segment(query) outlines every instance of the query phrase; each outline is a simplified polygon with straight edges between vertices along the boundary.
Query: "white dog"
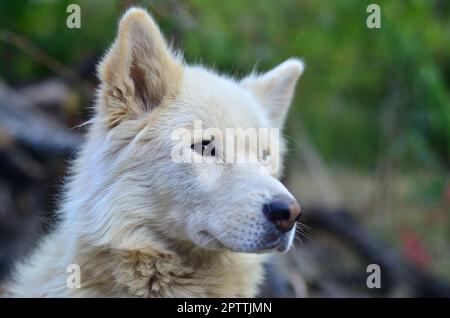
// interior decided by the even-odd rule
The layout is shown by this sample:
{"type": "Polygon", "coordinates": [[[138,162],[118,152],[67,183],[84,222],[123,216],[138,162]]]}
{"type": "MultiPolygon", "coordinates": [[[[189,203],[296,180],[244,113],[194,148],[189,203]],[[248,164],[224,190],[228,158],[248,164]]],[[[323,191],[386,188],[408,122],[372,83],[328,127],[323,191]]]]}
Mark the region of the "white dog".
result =
{"type": "MultiPolygon", "coordinates": [[[[226,142],[212,135],[192,136],[190,145],[183,150],[199,160],[194,163],[176,163],[173,159],[173,150],[177,142],[171,137],[177,129],[192,131],[195,120],[200,120],[205,129],[212,128],[224,131],[228,128],[281,128],[287,114],[297,80],[303,71],[303,63],[297,59],[290,59],[263,75],[252,74],[241,80],[225,77],[201,66],[185,65],[181,56],[170,49],[155,23],[145,10],[132,8],[126,13],[120,22],[117,38],[98,68],[101,83],[87,139],[74,164],[60,211],[61,223],[40,245],[28,259],[17,267],[15,278],[9,287],[9,295],[24,297],[254,297],[263,278],[262,263],[267,252],[288,250],[292,242],[300,207],[288,190],[277,180],[281,171],[272,171],[263,163],[232,163],[221,160],[207,162],[200,159],[224,158],[226,142]],[[79,284],[69,284],[74,274],[79,274],[79,284]],[[79,272],[70,269],[79,268],[79,272]]],[[[258,147],[249,146],[245,151],[264,158],[283,156],[283,140],[268,141],[261,138],[258,147]]]]}

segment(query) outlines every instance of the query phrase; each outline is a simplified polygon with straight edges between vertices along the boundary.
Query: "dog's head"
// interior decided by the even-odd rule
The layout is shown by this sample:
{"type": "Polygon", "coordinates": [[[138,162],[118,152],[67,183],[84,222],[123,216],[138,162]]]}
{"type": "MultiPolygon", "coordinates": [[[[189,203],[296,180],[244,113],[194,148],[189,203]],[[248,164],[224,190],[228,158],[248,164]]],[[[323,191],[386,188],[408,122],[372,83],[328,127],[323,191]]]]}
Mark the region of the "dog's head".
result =
{"type": "Polygon", "coordinates": [[[98,239],[123,245],[144,245],[150,240],[166,244],[185,244],[213,250],[229,250],[241,252],[259,252],[277,249],[283,251],[288,249],[294,236],[296,221],[300,213],[300,206],[289,192],[278,180],[284,145],[277,128],[282,128],[293,94],[296,82],[303,70],[303,64],[298,59],[291,59],[262,75],[253,74],[241,80],[226,77],[200,66],[187,66],[180,56],[170,49],[152,18],[142,9],[130,9],[121,20],[117,38],[99,66],[100,86],[95,117],[90,132],[88,145],[84,151],[78,169],[91,171],[95,176],[79,177],[80,181],[95,177],[91,193],[96,215],[84,221],[93,226],[98,239]],[[200,123],[202,131],[198,134],[196,124],[200,123]],[[257,160],[237,160],[241,158],[257,158],[257,160]]]}

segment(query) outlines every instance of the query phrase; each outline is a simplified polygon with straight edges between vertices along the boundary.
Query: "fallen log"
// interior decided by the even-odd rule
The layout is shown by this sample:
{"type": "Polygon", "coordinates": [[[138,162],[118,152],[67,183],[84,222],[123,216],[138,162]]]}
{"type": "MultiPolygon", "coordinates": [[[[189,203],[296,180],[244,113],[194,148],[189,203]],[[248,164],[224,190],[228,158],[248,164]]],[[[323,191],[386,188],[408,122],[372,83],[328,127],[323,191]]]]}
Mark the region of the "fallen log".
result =
{"type": "Polygon", "coordinates": [[[6,85],[0,82],[0,128],[4,137],[2,138],[8,138],[34,153],[44,157],[61,156],[65,156],[74,152],[78,147],[82,140],[80,134],[71,131],[36,108],[31,101],[16,93],[6,85]]]}
{"type": "Polygon", "coordinates": [[[360,258],[366,260],[367,264],[376,264],[380,266],[383,274],[384,292],[386,296],[392,296],[398,294],[396,291],[401,290],[413,297],[450,297],[450,286],[439,279],[417,267],[392,251],[392,250],[383,244],[363,226],[359,220],[349,212],[344,209],[338,209],[318,207],[310,207],[305,209],[305,218],[303,223],[309,227],[311,235],[318,232],[324,232],[334,239],[343,243],[360,258]]]}

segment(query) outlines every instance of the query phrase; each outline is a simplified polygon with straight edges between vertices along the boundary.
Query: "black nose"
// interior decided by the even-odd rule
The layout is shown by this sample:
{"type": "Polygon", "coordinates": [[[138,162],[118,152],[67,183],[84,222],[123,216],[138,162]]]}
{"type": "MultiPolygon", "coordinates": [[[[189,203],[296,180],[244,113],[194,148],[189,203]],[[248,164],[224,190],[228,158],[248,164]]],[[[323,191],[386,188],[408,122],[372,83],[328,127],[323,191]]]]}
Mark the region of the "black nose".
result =
{"type": "Polygon", "coordinates": [[[286,232],[292,229],[296,221],[300,214],[301,210],[300,205],[296,201],[292,200],[281,200],[277,199],[263,205],[263,212],[269,220],[275,224],[278,230],[282,232],[286,232]]]}

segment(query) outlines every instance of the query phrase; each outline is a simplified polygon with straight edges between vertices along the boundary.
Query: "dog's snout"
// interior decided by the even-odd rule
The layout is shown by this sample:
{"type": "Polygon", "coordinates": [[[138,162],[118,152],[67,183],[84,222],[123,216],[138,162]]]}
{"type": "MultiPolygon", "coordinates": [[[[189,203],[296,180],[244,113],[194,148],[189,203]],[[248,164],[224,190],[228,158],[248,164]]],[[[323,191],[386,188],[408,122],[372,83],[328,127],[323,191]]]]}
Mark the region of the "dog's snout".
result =
{"type": "Polygon", "coordinates": [[[263,212],[269,220],[275,224],[278,230],[285,232],[290,231],[293,227],[301,212],[301,208],[297,201],[293,200],[274,199],[270,202],[263,205],[263,212]]]}

